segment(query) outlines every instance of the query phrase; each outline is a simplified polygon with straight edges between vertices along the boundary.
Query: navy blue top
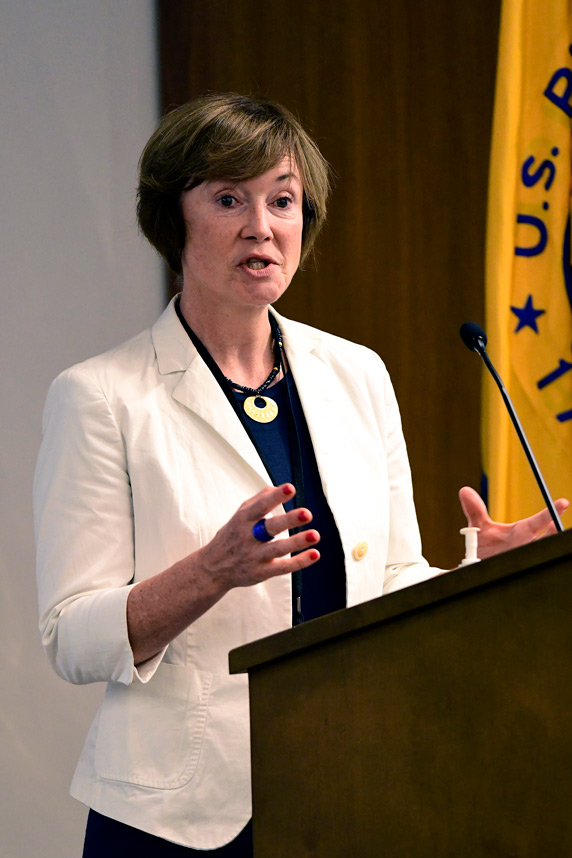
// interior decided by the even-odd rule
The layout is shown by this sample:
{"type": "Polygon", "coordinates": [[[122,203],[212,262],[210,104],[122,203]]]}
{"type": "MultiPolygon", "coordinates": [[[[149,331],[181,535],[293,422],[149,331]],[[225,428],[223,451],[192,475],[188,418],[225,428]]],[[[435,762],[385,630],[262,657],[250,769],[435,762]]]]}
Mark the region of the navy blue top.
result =
{"type": "MultiPolygon", "coordinates": [[[[304,481],[304,499],[297,496],[284,505],[288,509],[302,505],[311,510],[314,519],[308,527],[318,530],[322,539],[317,546],[321,556],[320,560],[302,572],[302,613],[305,621],[315,618],[346,606],[346,583],[344,554],[338,530],[323,490],[311,439],[298,393],[291,373],[263,393],[278,403],[278,416],[271,423],[258,423],[242,412],[256,443],[270,470],[275,484],[290,482],[294,484],[291,461],[288,427],[288,411],[291,402],[299,437],[304,481]]],[[[233,390],[241,408],[248,395],[233,390]]]]}

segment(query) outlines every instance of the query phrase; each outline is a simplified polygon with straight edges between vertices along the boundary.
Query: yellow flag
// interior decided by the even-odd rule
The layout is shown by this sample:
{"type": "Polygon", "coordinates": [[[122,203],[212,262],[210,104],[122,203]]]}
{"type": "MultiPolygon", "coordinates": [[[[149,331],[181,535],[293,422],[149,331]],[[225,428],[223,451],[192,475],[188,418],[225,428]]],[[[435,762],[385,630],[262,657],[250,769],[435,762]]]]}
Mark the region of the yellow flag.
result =
{"type": "MultiPolygon", "coordinates": [[[[572,500],[572,273],[570,253],[570,222],[572,95],[572,0],[504,0],[502,10],[490,174],[486,272],[486,325],[489,355],[504,381],[553,498],[564,496],[572,500]]],[[[485,378],[483,404],[483,452],[490,513],[495,520],[513,521],[539,510],[544,503],[493,379],[485,378]]]]}

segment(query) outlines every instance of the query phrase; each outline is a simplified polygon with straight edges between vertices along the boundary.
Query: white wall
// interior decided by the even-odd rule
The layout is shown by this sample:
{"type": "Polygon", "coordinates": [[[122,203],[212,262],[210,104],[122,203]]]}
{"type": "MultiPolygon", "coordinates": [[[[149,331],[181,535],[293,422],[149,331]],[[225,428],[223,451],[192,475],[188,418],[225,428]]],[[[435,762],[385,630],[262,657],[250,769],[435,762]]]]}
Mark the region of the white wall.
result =
{"type": "Polygon", "coordinates": [[[103,690],[98,687],[69,687],[52,673],[42,652],[37,628],[31,500],[32,473],[40,437],[41,411],[49,382],[62,368],[114,344],[150,325],[163,305],[161,265],[136,231],[134,212],[137,157],[156,122],[158,107],[154,7],[152,0],[0,0],[0,400],[2,407],[0,426],[0,632],[2,648],[0,684],[0,852],[3,858],[75,858],[80,857],[86,810],[68,795],[68,786],[85,733],[103,690]]]}

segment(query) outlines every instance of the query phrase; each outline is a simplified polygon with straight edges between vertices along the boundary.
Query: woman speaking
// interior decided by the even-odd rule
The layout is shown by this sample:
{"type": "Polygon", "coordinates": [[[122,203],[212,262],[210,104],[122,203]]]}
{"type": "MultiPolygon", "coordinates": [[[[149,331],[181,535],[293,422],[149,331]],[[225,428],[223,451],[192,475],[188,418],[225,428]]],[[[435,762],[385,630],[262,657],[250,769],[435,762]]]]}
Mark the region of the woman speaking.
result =
{"type": "MultiPolygon", "coordinates": [[[[247,678],[228,674],[228,650],[343,607],[364,601],[438,574],[422,557],[405,445],[392,386],[381,359],[366,348],[281,317],[271,306],[285,293],[300,263],[309,255],[326,216],[328,168],[317,147],[293,116],[281,106],[230,94],[215,93],[168,113],[146,146],[139,165],[138,216],[141,230],[179,276],[181,291],[150,330],[61,374],[50,387],[34,486],[42,642],[57,673],[71,683],[107,682],[106,695],[87,738],[73,781],[72,794],[90,807],[84,856],[175,856],[210,850],[213,855],[252,856],[247,678]]],[[[467,487],[460,498],[471,524],[479,524],[481,556],[532,539],[550,523],[547,511],[511,527],[491,522],[477,494],[467,487]]]]}

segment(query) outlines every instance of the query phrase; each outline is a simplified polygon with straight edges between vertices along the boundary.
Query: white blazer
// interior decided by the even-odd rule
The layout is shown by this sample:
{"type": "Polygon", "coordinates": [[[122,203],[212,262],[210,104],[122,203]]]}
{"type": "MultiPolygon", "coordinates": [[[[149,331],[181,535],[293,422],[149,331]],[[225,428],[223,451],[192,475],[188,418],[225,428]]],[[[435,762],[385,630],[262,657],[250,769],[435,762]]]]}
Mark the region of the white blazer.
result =
{"type": "MultiPolygon", "coordinates": [[[[108,682],[105,698],[90,731],[72,783],[72,795],[99,812],[182,845],[213,849],[233,839],[251,816],[247,678],[228,673],[228,650],[291,626],[291,594],[289,576],[230,592],[155,658],[135,668],[127,634],[126,601],[131,585],[161,571],[210,540],[244,500],[269,484],[268,475],[236,414],[183,329],[171,303],[153,327],[115,349],[64,371],[53,383],[48,394],[34,488],[40,618],[43,645],[56,672],[71,683],[108,682]]],[[[407,458],[396,401],[387,371],[378,356],[368,349],[276,315],[284,336],[285,349],[307,420],[324,489],[339,530],[346,558],[347,604],[353,605],[434,575],[422,557],[407,458]]]]}

